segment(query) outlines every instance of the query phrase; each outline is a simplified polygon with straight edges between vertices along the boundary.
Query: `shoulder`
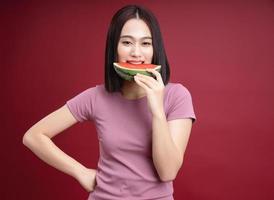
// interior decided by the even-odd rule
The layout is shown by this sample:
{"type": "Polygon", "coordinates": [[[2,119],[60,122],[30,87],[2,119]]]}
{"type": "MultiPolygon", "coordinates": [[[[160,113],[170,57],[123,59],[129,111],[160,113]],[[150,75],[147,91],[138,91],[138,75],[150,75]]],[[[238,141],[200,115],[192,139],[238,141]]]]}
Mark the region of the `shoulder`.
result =
{"type": "Polygon", "coordinates": [[[169,93],[173,95],[179,93],[179,94],[190,95],[190,93],[187,87],[181,83],[173,83],[171,82],[167,84],[166,87],[167,93],[169,93]]]}
{"type": "Polygon", "coordinates": [[[85,99],[87,100],[93,98],[97,95],[98,91],[98,87],[99,89],[101,85],[93,85],[95,86],[91,86],[86,88],[79,92],[75,94],[73,99],[85,100],[85,99]]]}
{"type": "Polygon", "coordinates": [[[103,83],[99,84],[96,85],[98,91],[102,91],[107,92],[105,86],[105,84],[103,83]]]}
{"type": "Polygon", "coordinates": [[[96,84],[96,87],[95,85],[96,92],[98,96],[104,96],[109,95],[109,94],[106,89],[105,86],[106,85],[102,83],[100,84],[96,84]]]}
{"type": "Polygon", "coordinates": [[[89,88],[87,88],[82,92],[89,94],[98,93],[100,91],[104,90],[104,84],[96,84],[96,85],[88,87],[89,88]]]}
{"type": "Polygon", "coordinates": [[[95,96],[93,97],[97,100],[98,98],[100,102],[102,100],[104,99],[107,99],[112,97],[112,94],[107,91],[104,84],[96,84],[95,86],[91,87],[86,90],[90,97],[91,96],[95,96]]]}

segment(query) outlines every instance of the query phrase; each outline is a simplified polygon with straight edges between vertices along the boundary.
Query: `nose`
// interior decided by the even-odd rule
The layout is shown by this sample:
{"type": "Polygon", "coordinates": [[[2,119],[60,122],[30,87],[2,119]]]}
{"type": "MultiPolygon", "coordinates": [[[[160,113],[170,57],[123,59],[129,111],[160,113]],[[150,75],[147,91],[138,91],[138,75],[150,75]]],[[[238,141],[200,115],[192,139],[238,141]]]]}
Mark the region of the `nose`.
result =
{"type": "Polygon", "coordinates": [[[133,46],[131,50],[131,56],[138,57],[140,57],[142,53],[141,50],[140,46],[137,44],[133,46]]]}

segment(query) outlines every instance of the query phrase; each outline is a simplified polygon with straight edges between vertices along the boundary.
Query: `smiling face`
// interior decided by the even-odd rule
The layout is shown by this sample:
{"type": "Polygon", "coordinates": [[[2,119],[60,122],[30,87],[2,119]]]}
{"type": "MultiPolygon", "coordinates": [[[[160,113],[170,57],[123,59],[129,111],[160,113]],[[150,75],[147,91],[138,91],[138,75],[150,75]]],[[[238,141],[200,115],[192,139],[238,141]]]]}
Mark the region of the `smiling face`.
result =
{"type": "Polygon", "coordinates": [[[152,62],[153,54],[152,37],[149,28],[143,20],[139,19],[129,19],[124,25],[121,31],[120,39],[119,40],[117,49],[118,57],[118,62],[126,62],[134,64],[143,64],[141,63],[149,64],[152,62]]]}

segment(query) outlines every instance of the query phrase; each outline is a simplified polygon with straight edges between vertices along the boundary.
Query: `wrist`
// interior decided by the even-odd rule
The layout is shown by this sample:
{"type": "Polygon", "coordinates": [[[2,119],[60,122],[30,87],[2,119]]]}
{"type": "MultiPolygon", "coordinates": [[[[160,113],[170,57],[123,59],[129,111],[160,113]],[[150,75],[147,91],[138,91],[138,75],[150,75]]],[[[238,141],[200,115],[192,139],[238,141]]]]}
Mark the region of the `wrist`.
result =
{"type": "Polygon", "coordinates": [[[80,165],[74,168],[73,177],[77,180],[79,180],[79,178],[86,174],[88,169],[84,166],[82,165],[80,165]]]}
{"type": "Polygon", "coordinates": [[[152,113],[152,117],[159,118],[161,119],[162,118],[166,119],[164,118],[166,118],[164,110],[159,110],[156,112],[152,113]]]}

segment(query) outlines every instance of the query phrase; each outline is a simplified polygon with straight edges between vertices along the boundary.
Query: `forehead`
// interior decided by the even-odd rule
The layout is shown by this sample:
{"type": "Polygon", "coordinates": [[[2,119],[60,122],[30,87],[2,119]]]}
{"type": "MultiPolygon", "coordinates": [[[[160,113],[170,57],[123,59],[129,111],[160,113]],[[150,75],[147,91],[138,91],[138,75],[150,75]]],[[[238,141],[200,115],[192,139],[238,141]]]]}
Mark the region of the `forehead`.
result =
{"type": "Polygon", "coordinates": [[[128,35],[132,36],[134,38],[140,38],[147,37],[151,37],[151,33],[148,26],[147,25],[143,20],[139,19],[129,19],[124,25],[121,31],[121,36],[128,35]]]}

